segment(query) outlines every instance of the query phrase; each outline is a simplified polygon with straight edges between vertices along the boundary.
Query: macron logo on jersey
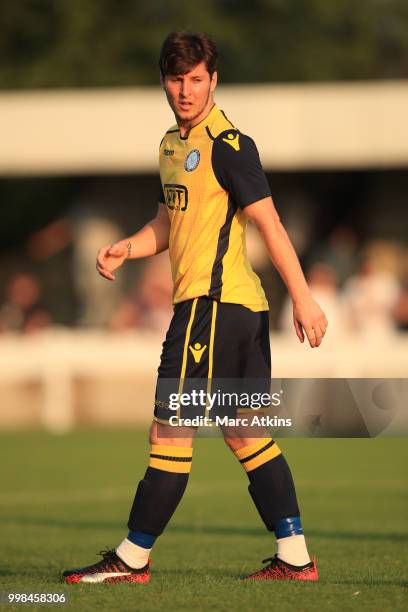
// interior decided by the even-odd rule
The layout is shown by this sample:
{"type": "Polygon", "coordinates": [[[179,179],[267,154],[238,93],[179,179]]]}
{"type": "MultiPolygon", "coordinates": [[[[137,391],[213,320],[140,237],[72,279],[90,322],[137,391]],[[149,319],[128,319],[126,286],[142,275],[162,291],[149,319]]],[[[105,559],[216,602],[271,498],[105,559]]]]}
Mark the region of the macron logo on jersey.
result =
{"type": "Polygon", "coordinates": [[[226,138],[222,138],[222,140],[231,146],[235,151],[239,151],[240,150],[239,139],[239,133],[229,133],[226,138]]]}

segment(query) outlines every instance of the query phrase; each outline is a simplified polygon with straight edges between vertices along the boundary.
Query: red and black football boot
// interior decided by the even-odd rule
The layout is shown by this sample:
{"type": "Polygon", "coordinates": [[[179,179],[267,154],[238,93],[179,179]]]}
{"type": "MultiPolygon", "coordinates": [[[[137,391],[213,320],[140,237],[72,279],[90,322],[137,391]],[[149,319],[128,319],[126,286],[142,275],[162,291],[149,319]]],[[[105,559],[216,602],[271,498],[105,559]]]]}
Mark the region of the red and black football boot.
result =
{"type": "Polygon", "coordinates": [[[286,580],[309,581],[317,581],[319,577],[315,559],[306,565],[299,567],[291,565],[280,559],[275,555],[274,557],[266,559],[261,562],[265,563],[270,562],[266,567],[248,576],[241,578],[241,580],[268,580],[279,581],[286,580]]]}
{"type": "Polygon", "coordinates": [[[121,583],[125,582],[134,583],[148,583],[151,577],[150,568],[150,560],[142,569],[134,569],[129,566],[116,554],[115,550],[107,550],[99,553],[103,558],[98,562],[92,565],[82,568],[65,571],[63,574],[63,581],[69,584],[80,583],[121,583]]]}

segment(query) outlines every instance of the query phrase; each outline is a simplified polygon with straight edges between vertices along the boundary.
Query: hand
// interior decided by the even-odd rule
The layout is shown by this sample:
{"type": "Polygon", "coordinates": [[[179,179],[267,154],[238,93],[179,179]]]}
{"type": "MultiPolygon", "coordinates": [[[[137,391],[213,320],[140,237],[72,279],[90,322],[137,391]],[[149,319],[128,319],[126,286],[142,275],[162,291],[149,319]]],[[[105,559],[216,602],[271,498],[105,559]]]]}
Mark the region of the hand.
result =
{"type": "Polygon", "coordinates": [[[315,300],[311,296],[309,297],[295,301],[293,305],[293,317],[295,329],[300,342],[304,342],[305,333],[312,348],[319,347],[325,334],[328,323],[326,316],[315,300]]]}
{"type": "Polygon", "coordinates": [[[97,270],[100,275],[108,280],[113,281],[115,280],[114,271],[120,267],[127,258],[128,250],[125,242],[119,242],[113,245],[108,245],[100,249],[97,256],[96,267],[97,270]]]}

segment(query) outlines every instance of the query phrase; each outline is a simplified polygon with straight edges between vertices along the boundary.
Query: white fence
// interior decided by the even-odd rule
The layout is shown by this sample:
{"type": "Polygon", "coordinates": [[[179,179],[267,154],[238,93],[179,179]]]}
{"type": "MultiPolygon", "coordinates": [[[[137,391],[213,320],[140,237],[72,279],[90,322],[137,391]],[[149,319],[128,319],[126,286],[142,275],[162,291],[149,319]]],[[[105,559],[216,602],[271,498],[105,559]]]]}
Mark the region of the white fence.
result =
{"type": "MultiPolygon", "coordinates": [[[[151,420],[157,367],[159,362],[162,337],[145,333],[107,334],[103,332],[60,330],[54,330],[33,336],[1,336],[0,341],[0,429],[40,427],[57,432],[67,431],[78,425],[125,426],[146,423],[151,420]]],[[[408,335],[392,334],[377,341],[353,335],[340,341],[328,338],[319,349],[311,349],[306,345],[300,345],[294,336],[275,335],[271,336],[273,372],[274,378],[403,378],[407,377],[408,335]]]]}

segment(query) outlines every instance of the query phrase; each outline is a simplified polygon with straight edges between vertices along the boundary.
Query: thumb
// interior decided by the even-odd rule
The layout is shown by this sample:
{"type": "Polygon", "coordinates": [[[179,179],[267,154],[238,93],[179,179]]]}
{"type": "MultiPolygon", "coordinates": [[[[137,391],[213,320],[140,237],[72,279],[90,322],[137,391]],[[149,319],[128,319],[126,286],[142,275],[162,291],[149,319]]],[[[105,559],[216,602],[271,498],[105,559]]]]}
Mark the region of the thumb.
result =
{"type": "Polygon", "coordinates": [[[118,243],[111,246],[108,252],[108,255],[116,256],[120,256],[124,254],[124,246],[119,243],[118,243]]]}

